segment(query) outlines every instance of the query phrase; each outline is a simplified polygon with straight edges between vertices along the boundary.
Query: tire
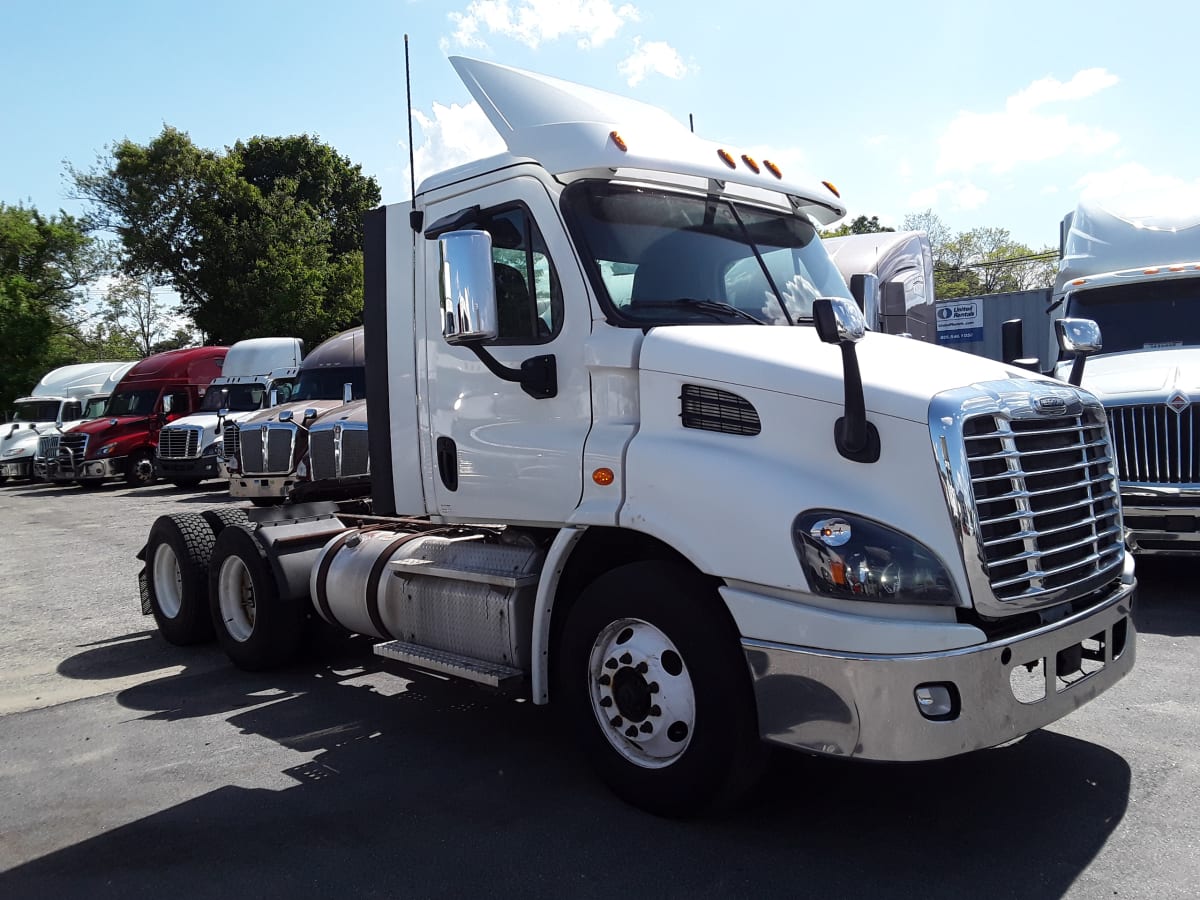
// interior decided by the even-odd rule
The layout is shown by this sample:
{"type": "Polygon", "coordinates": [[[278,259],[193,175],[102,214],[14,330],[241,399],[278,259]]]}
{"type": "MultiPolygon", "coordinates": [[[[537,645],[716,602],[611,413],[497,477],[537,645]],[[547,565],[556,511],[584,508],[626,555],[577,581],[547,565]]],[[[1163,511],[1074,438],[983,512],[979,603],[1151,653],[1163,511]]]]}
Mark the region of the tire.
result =
{"type": "Polygon", "coordinates": [[[209,568],[209,591],[212,620],[219,643],[236,666],[249,671],[262,671],[285,665],[297,656],[302,644],[306,611],[303,603],[281,599],[274,574],[249,525],[238,524],[225,527],[218,536],[209,568]]]}
{"type": "Polygon", "coordinates": [[[124,477],[125,483],[131,487],[145,487],[153,484],[158,480],[154,468],[154,463],[149,451],[141,450],[131,454],[127,461],[124,477]]]}
{"type": "Polygon", "coordinates": [[[227,527],[248,524],[249,519],[245,509],[237,507],[222,507],[205,510],[201,514],[208,522],[213,531],[215,536],[219,536],[220,532],[227,527]]]}
{"type": "Polygon", "coordinates": [[[145,553],[151,609],[161,634],[170,643],[182,646],[204,642],[213,639],[213,629],[208,607],[208,563],[214,547],[213,531],[208,522],[198,514],[185,513],[159,517],[151,527],[145,553]]]}
{"type": "Polygon", "coordinates": [[[758,734],[754,694],[735,626],[710,582],[683,564],[660,561],[632,563],[604,574],[587,587],[569,611],[556,652],[554,700],[561,702],[566,720],[589,761],[614,793],[630,804],[657,815],[686,818],[735,801],[760,775],[766,754],[758,734]]]}

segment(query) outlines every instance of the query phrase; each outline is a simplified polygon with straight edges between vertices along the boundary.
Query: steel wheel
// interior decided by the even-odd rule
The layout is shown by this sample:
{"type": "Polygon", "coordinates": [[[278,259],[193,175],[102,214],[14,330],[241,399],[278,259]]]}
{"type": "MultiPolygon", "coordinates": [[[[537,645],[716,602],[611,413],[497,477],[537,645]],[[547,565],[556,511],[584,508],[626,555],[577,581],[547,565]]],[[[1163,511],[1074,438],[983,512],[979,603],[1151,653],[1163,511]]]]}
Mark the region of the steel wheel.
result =
{"type": "Polygon", "coordinates": [[[168,542],[159,544],[154,554],[152,569],[155,591],[162,614],[169,619],[175,619],[179,614],[183,604],[183,575],[176,552],[168,542]]]}
{"type": "Polygon", "coordinates": [[[614,749],[629,762],[645,768],[658,768],[672,764],[686,752],[695,728],[695,693],[690,674],[678,649],[666,634],[650,623],[637,619],[621,619],[611,623],[598,635],[589,658],[589,694],[593,710],[604,734],[614,749]]]}
{"type": "Polygon", "coordinates": [[[218,608],[226,630],[232,639],[239,642],[244,642],[250,638],[253,633],[257,609],[253,581],[245,564],[240,557],[230,556],[225,559],[221,565],[218,576],[218,608]]]}

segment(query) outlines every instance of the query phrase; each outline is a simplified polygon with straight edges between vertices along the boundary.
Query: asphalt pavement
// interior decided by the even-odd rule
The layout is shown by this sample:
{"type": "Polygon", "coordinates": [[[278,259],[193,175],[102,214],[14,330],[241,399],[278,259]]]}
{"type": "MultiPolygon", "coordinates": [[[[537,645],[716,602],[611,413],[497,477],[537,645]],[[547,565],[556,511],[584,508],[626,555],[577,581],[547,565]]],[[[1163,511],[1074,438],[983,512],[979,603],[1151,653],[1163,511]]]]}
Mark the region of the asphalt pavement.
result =
{"type": "Polygon", "coordinates": [[[282,671],[252,675],[233,668],[214,645],[180,649],[162,642],[138,606],[135,557],[155,516],[231,502],[217,483],[197,491],[4,485],[0,498],[0,898],[407,897],[550,897],[1193,898],[1200,894],[1200,600],[1190,585],[1191,562],[1139,565],[1138,662],[1130,677],[1067,719],[1008,746],[935,763],[882,766],[777,753],[767,777],[745,804],[718,817],[686,822],[660,820],[623,805],[595,779],[560,732],[552,711],[437,677],[387,669],[365,640],[319,634],[302,662],[282,671]]]}

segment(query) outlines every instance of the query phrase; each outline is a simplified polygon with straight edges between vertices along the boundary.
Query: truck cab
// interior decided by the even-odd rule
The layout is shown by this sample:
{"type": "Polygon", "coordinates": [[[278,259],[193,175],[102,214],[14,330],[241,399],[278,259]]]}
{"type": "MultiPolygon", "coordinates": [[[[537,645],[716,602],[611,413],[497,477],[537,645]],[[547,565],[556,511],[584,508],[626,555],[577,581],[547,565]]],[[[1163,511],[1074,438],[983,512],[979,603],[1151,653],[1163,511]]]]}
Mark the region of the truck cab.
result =
{"type": "Polygon", "coordinates": [[[248,415],[225,427],[220,450],[230,478],[230,494],[235,497],[245,497],[261,505],[283,502],[297,483],[308,476],[303,461],[308,448],[308,431],[319,416],[345,403],[365,396],[365,355],[362,327],[345,331],[320,344],[301,362],[287,402],[248,415]]]}
{"type": "Polygon", "coordinates": [[[228,347],[202,347],[169,351],[150,356],[134,364],[116,386],[101,418],[75,426],[60,436],[57,456],[48,465],[48,478],[53,481],[78,483],[85,487],[94,487],[111,478],[121,478],[130,486],[146,486],[156,481],[154,458],[161,427],[198,409],[205,389],[220,372],[228,347]]]}
{"type": "Polygon", "coordinates": [[[260,410],[289,400],[303,355],[303,342],[297,338],[256,338],[234,343],[226,356],[220,375],[209,384],[198,411],[175,421],[160,430],[155,463],[161,476],[182,487],[190,487],[207,478],[224,477],[219,462],[224,430],[260,410]]]}
{"type": "MultiPolygon", "coordinates": [[[[1200,351],[1200,211],[1133,215],[1128,211],[1147,205],[1142,199],[1136,205],[1084,201],[1064,219],[1061,232],[1061,257],[1051,305],[1057,315],[1095,319],[1103,333],[1103,349],[1087,361],[1082,384],[1102,401],[1107,415],[1131,548],[1140,555],[1191,555],[1200,553],[1200,351]]],[[[1064,360],[1055,367],[1064,378],[1071,364],[1064,360]]]]}
{"type": "Polygon", "coordinates": [[[833,261],[851,288],[855,287],[855,276],[874,275],[854,297],[860,302],[868,329],[889,334],[903,334],[928,343],[937,343],[936,312],[932,249],[927,235],[923,232],[881,232],[828,238],[823,242],[833,261]]]}
{"type": "Polygon", "coordinates": [[[134,363],[114,361],[71,365],[55,369],[41,379],[30,396],[15,401],[12,419],[0,429],[0,483],[10,478],[25,479],[45,476],[44,458],[62,432],[96,416],[110,392],[134,363]]]}

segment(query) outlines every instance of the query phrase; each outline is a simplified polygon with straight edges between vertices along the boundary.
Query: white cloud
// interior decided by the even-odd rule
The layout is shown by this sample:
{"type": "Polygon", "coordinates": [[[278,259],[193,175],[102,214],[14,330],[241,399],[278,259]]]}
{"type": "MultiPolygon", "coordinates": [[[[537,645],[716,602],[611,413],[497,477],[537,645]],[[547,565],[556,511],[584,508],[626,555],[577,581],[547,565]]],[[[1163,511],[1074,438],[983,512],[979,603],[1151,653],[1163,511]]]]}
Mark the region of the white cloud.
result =
{"type": "Polygon", "coordinates": [[[483,34],[505,36],[535,49],[543,42],[576,36],[580,49],[599,47],[614,37],[626,23],[640,21],[638,9],[629,3],[616,8],[610,0],[515,0],[472,0],[463,12],[450,13],[449,17],[455,26],[454,39],[463,47],[487,47],[483,34]]]}
{"type": "Polygon", "coordinates": [[[1114,132],[1073,121],[1064,114],[1049,114],[1040,110],[1045,104],[1078,100],[1091,96],[1117,83],[1118,78],[1102,68],[1081,70],[1065,84],[1053,78],[1039,79],[1007,99],[1004,110],[990,113],[960,112],[941,137],[937,172],[968,172],[985,166],[995,173],[1006,172],[1023,163],[1038,162],[1062,156],[1093,156],[1116,147],[1120,139],[1114,132]]]}
{"type": "Polygon", "coordinates": [[[1113,212],[1128,218],[1187,216],[1194,217],[1200,206],[1200,177],[1189,181],[1178,176],[1153,173],[1141,164],[1130,163],[1108,170],[1089,173],[1081,177],[1074,185],[1083,199],[1100,203],[1113,212]]]}
{"type": "Polygon", "coordinates": [[[977,209],[985,203],[989,196],[988,192],[968,181],[945,180],[930,187],[915,191],[908,196],[907,207],[915,209],[925,209],[948,205],[950,209],[963,211],[977,209]]]}
{"type": "Polygon", "coordinates": [[[476,102],[472,101],[464,106],[453,104],[447,106],[434,102],[431,115],[419,110],[413,110],[413,116],[421,130],[422,142],[415,148],[414,157],[417,184],[430,175],[461,164],[503,152],[506,146],[476,102]]]}
{"type": "Polygon", "coordinates": [[[628,86],[633,87],[640,83],[648,74],[658,74],[676,80],[683,78],[689,70],[677,51],[667,43],[658,41],[642,43],[641,38],[634,38],[634,52],[618,65],[619,72],[626,77],[628,86]]]}

